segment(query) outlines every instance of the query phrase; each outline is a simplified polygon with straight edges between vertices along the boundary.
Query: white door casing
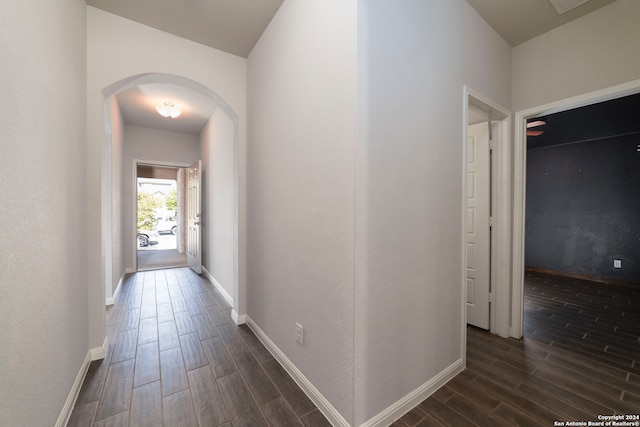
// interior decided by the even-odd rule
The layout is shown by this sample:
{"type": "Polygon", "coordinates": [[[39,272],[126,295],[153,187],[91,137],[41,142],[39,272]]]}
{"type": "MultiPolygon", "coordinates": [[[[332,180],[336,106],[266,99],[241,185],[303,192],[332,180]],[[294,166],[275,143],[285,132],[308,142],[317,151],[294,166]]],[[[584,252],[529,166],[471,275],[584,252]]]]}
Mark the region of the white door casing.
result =
{"type": "Polygon", "coordinates": [[[188,265],[192,270],[198,274],[202,274],[202,254],[201,223],[202,219],[201,170],[201,161],[199,160],[187,169],[187,243],[187,257],[188,265]]]}
{"type": "Polygon", "coordinates": [[[467,145],[466,196],[466,264],[467,299],[467,323],[488,330],[490,326],[490,309],[489,304],[490,282],[491,245],[490,240],[490,206],[491,202],[490,189],[490,172],[489,122],[483,122],[468,127],[467,145]]]}

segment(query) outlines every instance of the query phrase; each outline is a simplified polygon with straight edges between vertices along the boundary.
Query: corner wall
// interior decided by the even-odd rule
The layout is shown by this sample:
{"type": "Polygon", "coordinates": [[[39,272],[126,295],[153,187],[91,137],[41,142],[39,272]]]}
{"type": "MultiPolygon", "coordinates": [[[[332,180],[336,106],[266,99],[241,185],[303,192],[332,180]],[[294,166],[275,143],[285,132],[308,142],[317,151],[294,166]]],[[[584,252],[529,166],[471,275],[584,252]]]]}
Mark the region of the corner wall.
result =
{"type": "Polygon", "coordinates": [[[285,0],[248,58],[249,132],[247,167],[249,217],[247,227],[248,272],[248,315],[349,423],[353,423],[353,356],[354,210],[356,109],[356,0],[285,0]],[[296,343],[296,321],[304,327],[304,346],[296,343]]]}
{"type": "MultiPolygon", "coordinates": [[[[67,398],[89,352],[87,269],[87,251],[94,243],[87,239],[86,205],[86,84],[85,4],[83,0],[35,0],[27,2],[0,1],[0,91],[4,100],[0,105],[0,219],[3,226],[0,232],[0,325],[0,370],[2,378],[0,389],[0,426],[54,426],[61,414],[67,398]]],[[[104,311],[104,286],[100,287],[101,307],[104,311]]]]}
{"type": "Polygon", "coordinates": [[[475,92],[505,108],[510,104],[511,49],[466,1],[360,0],[358,4],[358,64],[359,72],[356,212],[355,357],[355,426],[375,417],[392,414],[401,400],[416,390],[428,391],[435,378],[453,368],[462,366],[464,333],[463,312],[464,147],[463,88],[466,84],[475,92]]]}

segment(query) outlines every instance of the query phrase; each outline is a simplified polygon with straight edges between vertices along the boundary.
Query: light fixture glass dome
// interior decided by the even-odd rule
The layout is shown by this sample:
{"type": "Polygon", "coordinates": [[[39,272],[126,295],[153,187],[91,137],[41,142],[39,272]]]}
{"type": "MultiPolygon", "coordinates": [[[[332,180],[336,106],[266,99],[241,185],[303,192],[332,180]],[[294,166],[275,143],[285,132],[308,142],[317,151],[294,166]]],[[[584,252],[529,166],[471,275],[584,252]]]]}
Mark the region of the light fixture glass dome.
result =
{"type": "Polygon", "coordinates": [[[156,106],[158,113],[167,118],[176,118],[183,112],[178,108],[171,102],[167,101],[160,105],[156,106]]]}

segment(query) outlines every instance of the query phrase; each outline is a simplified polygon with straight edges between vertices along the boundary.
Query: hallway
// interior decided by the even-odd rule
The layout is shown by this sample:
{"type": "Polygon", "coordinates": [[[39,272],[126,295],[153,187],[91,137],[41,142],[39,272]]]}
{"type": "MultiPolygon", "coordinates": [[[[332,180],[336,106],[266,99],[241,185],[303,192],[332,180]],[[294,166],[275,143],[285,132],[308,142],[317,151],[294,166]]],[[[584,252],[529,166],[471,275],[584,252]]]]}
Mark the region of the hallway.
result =
{"type": "Polygon", "coordinates": [[[115,304],[107,309],[107,332],[110,343],[105,360],[92,362],[84,382],[68,425],[81,427],[116,426],[276,426],[328,426],[326,419],[265,348],[246,325],[236,326],[231,319],[231,307],[209,281],[186,268],[141,272],[128,276],[117,295],[115,304]]]}

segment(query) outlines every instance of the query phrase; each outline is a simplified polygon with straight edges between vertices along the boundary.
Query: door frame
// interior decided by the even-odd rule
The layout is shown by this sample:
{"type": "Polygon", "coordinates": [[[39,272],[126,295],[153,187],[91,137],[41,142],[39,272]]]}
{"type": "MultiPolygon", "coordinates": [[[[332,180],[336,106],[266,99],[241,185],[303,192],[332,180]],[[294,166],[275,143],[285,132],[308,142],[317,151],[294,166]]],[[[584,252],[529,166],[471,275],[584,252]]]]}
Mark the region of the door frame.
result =
{"type": "Polygon", "coordinates": [[[132,182],[130,183],[132,191],[132,208],[128,219],[133,231],[134,236],[129,236],[128,240],[130,247],[134,247],[131,260],[134,272],[138,272],[138,264],[137,251],[138,247],[137,230],[137,169],[138,165],[162,166],[180,168],[188,168],[191,164],[144,159],[134,158],[132,161],[132,182]]]}
{"type": "Polygon", "coordinates": [[[524,308],[524,279],[525,249],[526,183],[526,121],[531,118],[569,110],[630,95],[640,93],[640,79],[607,88],[586,93],[524,110],[517,111],[514,116],[514,146],[513,169],[513,244],[512,256],[513,261],[512,278],[511,325],[509,333],[511,337],[521,338],[523,334],[524,308]]]}
{"type": "Polygon", "coordinates": [[[473,106],[487,113],[493,138],[492,171],[491,207],[493,222],[491,237],[491,270],[490,285],[491,289],[490,318],[490,332],[502,336],[507,336],[509,330],[510,296],[511,291],[510,287],[511,271],[509,262],[511,249],[511,176],[510,111],[465,85],[463,89],[463,120],[462,193],[462,225],[461,242],[462,260],[460,281],[462,290],[461,307],[462,317],[461,321],[462,355],[466,367],[467,290],[466,285],[466,228],[466,168],[469,107],[473,106]]]}

